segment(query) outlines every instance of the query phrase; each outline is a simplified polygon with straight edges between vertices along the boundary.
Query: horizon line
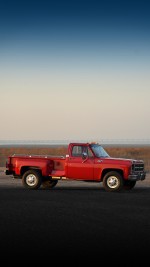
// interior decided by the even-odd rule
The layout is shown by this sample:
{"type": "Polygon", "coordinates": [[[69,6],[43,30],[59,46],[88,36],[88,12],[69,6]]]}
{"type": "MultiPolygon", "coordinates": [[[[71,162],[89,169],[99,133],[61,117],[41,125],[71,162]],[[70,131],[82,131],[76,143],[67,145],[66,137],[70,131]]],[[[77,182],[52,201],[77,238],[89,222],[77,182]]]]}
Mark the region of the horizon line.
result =
{"type": "Polygon", "coordinates": [[[34,140],[30,139],[30,140],[25,139],[13,140],[9,139],[5,140],[0,140],[0,145],[10,145],[14,144],[18,145],[23,144],[33,144],[33,145],[35,144],[44,145],[44,144],[58,145],[62,144],[63,145],[70,143],[86,143],[95,142],[103,144],[150,144],[150,139],[130,139],[132,138],[126,139],[106,139],[100,138],[102,139],[91,139],[87,138],[89,139],[70,139],[62,140],[58,139],[42,140],[44,139],[34,140]]]}

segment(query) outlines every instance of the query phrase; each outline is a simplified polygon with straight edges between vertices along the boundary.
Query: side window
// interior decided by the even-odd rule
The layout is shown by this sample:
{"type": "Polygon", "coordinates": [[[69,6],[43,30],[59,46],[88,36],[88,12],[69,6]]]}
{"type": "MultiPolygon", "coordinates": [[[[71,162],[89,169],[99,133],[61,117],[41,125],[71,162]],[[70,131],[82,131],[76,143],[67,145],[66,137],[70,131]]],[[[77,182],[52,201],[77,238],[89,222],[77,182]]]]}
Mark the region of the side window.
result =
{"type": "Polygon", "coordinates": [[[82,157],[82,153],[85,152],[87,153],[89,157],[93,157],[93,155],[90,149],[86,146],[81,146],[75,145],[74,147],[73,145],[72,152],[72,156],[75,157],[82,157]]]}
{"type": "Polygon", "coordinates": [[[72,156],[77,157],[81,157],[82,155],[82,146],[73,146],[72,152],[72,156]]]}

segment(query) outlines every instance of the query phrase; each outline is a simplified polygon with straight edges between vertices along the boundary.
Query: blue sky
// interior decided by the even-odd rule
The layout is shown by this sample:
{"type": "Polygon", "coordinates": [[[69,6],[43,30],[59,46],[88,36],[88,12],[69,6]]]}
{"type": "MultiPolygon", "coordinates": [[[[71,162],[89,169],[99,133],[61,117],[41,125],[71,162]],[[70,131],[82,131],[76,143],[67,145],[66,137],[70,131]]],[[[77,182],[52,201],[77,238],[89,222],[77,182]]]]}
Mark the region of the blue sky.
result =
{"type": "Polygon", "coordinates": [[[92,140],[111,139],[150,139],[149,109],[150,89],[150,7],[149,1],[77,1],[35,1],[1,1],[0,6],[0,94],[1,98],[0,113],[1,130],[0,140],[55,140],[78,139],[92,140]]]}

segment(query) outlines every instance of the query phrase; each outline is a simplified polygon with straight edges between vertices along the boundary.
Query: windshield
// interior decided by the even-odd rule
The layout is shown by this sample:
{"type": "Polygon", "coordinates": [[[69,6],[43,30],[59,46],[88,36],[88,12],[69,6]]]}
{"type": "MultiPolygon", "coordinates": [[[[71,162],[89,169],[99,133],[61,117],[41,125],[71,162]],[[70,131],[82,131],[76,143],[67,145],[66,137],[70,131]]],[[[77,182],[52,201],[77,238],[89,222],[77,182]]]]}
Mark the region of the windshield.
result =
{"type": "Polygon", "coordinates": [[[91,148],[93,151],[96,157],[110,157],[106,151],[105,151],[103,147],[97,144],[93,144],[92,143],[91,148]]]}

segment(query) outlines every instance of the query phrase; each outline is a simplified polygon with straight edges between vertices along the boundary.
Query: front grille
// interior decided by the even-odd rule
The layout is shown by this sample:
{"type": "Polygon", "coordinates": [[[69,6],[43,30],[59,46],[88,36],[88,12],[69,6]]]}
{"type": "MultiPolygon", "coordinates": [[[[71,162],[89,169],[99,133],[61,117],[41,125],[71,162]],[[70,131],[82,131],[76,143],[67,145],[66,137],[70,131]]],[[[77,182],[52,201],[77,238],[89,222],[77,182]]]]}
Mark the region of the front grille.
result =
{"type": "Polygon", "coordinates": [[[132,172],[143,172],[144,170],[144,164],[143,163],[139,164],[140,163],[136,164],[132,164],[132,172]]]}

